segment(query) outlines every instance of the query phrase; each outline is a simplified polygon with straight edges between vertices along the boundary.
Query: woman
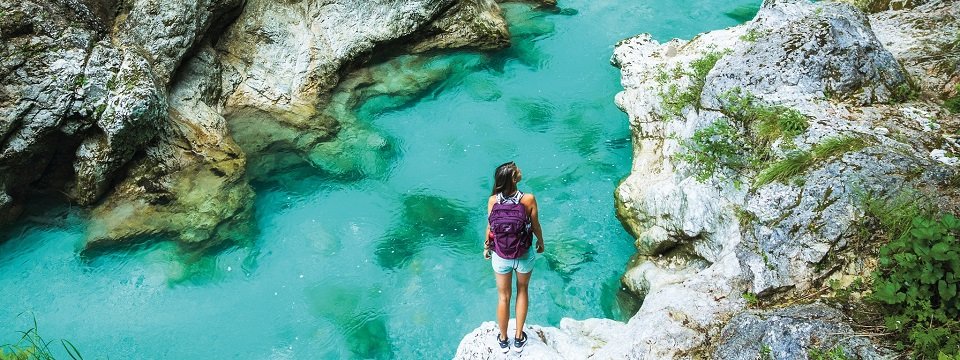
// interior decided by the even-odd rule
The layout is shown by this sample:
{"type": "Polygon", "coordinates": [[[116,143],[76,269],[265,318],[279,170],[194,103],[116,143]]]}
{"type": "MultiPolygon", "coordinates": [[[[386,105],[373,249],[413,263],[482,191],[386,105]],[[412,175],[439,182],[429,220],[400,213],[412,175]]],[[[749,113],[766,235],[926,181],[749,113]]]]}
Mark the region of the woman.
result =
{"type": "Polygon", "coordinates": [[[515,204],[521,204],[526,216],[525,229],[519,230],[523,240],[522,248],[508,248],[512,245],[504,245],[504,239],[514,235],[501,232],[492,234],[489,222],[486,231],[486,240],[483,254],[486,259],[492,259],[492,265],[495,275],[499,298],[497,310],[497,319],[500,331],[497,337],[501,350],[505,353],[510,349],[507,335],[510,307],[512,272],[517,272],[516,329],[514,340],[514,351],[520,352],[528,339],[523,329],[528,307],[528,286],[536,254],[529,250],[531,235],[536,235],[536,253],[543,253],[544,247],[541,229],[538,219],[538,209],[536,200],[533,194],[519,192],[516,184],[523,178],[520,170],[512,161],[498,166],[494,176],[495,182],[492,193],[488,200],[488,217],[492,223],[498,220],[490,214],[499,203],[498,212],[515,204]],[[502,235],[498,241],[494,239],[496,234],[502,235]]]}

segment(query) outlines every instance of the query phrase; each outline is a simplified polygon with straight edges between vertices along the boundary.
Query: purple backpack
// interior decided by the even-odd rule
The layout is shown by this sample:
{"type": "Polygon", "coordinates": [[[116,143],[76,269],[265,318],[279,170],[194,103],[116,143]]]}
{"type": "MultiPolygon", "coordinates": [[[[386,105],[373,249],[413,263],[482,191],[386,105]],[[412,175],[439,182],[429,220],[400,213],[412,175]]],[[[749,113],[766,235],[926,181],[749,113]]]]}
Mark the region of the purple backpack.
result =
{"type": "Polygon", "coordinates": [[[516,259],[525,255],[531,244],[532,240],[527,213],[523,204],[519,201],[523,194],[517,190],[517,195],[507,198],[498,193],[497,202],[493,206],[488,219],[491,233],[494,240],[494,249],[497,255],[504,259],[516,259]]]}

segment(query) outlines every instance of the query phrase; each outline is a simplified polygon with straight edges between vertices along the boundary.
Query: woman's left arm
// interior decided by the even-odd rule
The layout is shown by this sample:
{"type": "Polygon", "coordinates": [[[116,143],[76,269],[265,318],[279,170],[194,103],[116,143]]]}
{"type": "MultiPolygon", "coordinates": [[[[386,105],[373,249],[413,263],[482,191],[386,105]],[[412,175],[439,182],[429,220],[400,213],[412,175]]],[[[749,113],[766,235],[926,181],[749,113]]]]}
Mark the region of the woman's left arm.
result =
{"type": "Polygon", "coordinates": [[[531,227],[534,234],[537,237],[536,248],[537,253],[541,253],[544,252],[544,245],[542,231],[539,221],[538,216],[538,206],[535,197],[531,194],[529,194],[529,202],[531,223],[531,227]]]}

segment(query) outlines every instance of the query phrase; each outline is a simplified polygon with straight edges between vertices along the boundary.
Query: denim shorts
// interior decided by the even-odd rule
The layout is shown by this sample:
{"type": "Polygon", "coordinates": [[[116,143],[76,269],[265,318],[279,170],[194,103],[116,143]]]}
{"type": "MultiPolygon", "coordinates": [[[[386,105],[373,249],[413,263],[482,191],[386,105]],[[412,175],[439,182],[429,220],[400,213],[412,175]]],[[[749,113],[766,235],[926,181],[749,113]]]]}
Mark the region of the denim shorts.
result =
{"type": "Polygon", "coordinates": [[[504,259],[498,256],[495,252],[491,251],[492,266],[494,271],[498,274],[506,274],[510,273],[514,270],[519,273],[529,273],[533,270],[533,266],[537,256],[535,248],[531,247],[524,256],[516,259],[504,259]]]}

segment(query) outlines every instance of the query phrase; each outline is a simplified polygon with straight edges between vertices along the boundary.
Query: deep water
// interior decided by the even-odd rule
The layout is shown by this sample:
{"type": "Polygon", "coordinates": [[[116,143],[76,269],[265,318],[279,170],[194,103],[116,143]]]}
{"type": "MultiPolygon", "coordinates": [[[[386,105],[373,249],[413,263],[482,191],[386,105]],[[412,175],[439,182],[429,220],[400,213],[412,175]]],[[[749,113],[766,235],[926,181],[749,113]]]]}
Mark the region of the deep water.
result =
{"type": "Polygon", "coordinates": [[[619,291],[619,278],[635,248],[614,215],[613,192],[618,181],[629,173],[632,150],[626,116],[615,107],[612,97],[620,90],[618,70],[608,63],[616,41],[647,31],[660,41],[733,25],[750,16],[760,1],[622,1],[560,0],[560,10],[541,11],[522,4],[504,4],[514,38],[512,48],[490,53],[464,51],[396,57],[355,73],[344,81],[327,112],[344,123],[337,140],[309,149],[279,149],[250,160],[250,172],[256,191],[256,233],[248,243],[201,255],[179,251],[175,244],[158,239],[137,247],[98,254],[79,255],[86,224],[83,209],[35,204],[22,221],[0,234],[8,240],[0,243],[0,344],[18,341],[20,331],[32,328],[35,317],[41,334],[49,340],[64,338],[76,345],[87,359],[182,359],[451,358],[462,336],[494,316],[496,293],[489,262],[481,258],[481,239],[493,169],[502,162],[515,160],[525,173],[520,188],[537,195],[548,252],[536,264],[531,285],[530,324],[557,325],[562,317],[627,319],[635,305],[619,291]]]}

